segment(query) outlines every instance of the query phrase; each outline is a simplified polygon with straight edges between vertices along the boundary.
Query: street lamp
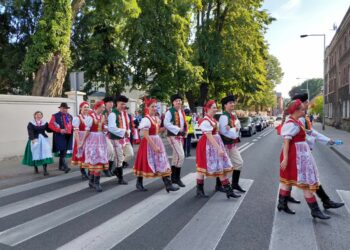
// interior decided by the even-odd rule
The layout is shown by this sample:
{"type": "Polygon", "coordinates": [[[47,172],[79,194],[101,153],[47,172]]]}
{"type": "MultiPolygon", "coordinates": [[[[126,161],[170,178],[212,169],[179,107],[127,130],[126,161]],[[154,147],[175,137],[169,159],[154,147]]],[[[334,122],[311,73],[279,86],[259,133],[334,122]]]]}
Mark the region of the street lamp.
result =
{"type": "Polygon", "coordinates": [[[314,36],[323,37],[323,46],[324,44],[323,52],[323,108],[322,125],[322,130],[325,130],[325,98],[326,100],[325,92],[326,88],[325,87],[326,82],[325,79],[325,59],[326,41],[326,35],[324,34],[304,34],[299,36],[302,38],[308,37],[310,36],[314,36]]]}

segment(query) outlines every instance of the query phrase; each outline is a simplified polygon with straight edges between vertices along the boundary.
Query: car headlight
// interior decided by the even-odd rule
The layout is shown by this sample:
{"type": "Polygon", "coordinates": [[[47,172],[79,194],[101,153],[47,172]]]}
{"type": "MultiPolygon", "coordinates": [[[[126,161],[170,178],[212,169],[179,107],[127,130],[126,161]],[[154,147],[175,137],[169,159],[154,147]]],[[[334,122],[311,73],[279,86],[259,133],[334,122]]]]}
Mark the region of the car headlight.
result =
{"type": "Polygon", "coordinates": [[[245,127],[242,129],[247,130],[249,129],[249,127],[245,127]]]}

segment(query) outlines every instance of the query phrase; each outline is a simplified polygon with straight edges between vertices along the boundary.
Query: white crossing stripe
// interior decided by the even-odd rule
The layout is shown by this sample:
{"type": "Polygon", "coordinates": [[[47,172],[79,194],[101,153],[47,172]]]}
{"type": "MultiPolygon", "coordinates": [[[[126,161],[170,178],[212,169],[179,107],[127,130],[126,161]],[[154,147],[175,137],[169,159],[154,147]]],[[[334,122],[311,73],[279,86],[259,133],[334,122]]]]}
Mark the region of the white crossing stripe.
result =
{"type": "Polygon", "coordinates": [[[43,180],[36,181],[21,185],[1,190],[0,193],[0,198],[14,194],[36,188],[55,183],[69,179],[80,175],[80,171],[74,171],[74,172],[54,177],[47,178],[43,180]]]}
{"type": "MultiPolygon", "coordinates": [[[[314,230],[313,221],[310,210],[307,204],[304,200],[302,191],[297,189],[298,188],[293,187],[294,192],[293,192],[292,196],[297,199],[303,202],[300,204],[296,204],[288,203],[288,205],[291,209],[296,211],[295,215],[288,214],[283,211],[279,212],[276,207],[271,237],[270,242],[269,250],[277,250],[281,249],[286,250],[305,249],[312,250],[317,250],[316,238],[314,230]]],[[[278,194],[277,199],[278,201],[278,194]]]]}
{"type": "Polygon", "coordinates": [[[137,204],[120,214],[73,240],[57,249],[66,249],[70,250],[73,249],[77,250],[78,249],[110,249],[122,241],[156,216],[193,188],[196,184],[195,173],[192,173],[185,176],[182,180],[187,186],[175,192],[166,193],[166,191],[162,190],[137,204]]]}
{"type": "Polygon", "coordinates": [[[263,136],[267,135],[271,130],[268,130],[264,132],[260,135],[260,137],[263,136]]]}
{"type": "Polygon", "coordinates": [[[266,134],[265,133],[264,137],[268,135],[275,130],[271,130],[266,134]]]}
{"type": "MultiPolygon", "coordinates": [[[[187,224],[169,243],[164,249],[169,250],[181,249],[182,250],[190,250],[194,249],[211,250],[216,248],[227,228],[231,222],[242,202],[246,194],[237,199],[233,199],[227,200],[224,193],[217,192],[196,214],[187,224]]],[[[241,179],[240,184],[248,191],[254,180],[241,179]]]]}
{"type": "Polygon", "coordinates": [[[338,193],[341,198],[345,204],[345,206],[348,212],[350,213],[350,191],[341,190],[337,190],[338,193]]]}
{"type": "Polygon", "coordinates": [[[250,144],[246,147],[238,151],[240,151],[240,153],[241,153],[245,151],[247,149],[254,145],[254,143],[252,143],[250,144]]]}
{"type": "Polygon", "coordinates": [[[259,140],[256,139],[251,140],[255,142],[259,140]]]}
{"type": "Polygon", "coordinates": [[[249,142],[245,143],[244,144],[239,146],[238,149],[240,149],[244,147],[250,143],[247,143],[249,142]]]}
{"type": "MultiPolygon", "coordinates": [[[[128,185],[120,185],[97,195],[93,196],[57,210],[50,213],[4,231],[0,233],[0,242],[11,246],[15,246],[40,234],[74,219],[91,211],[123,196],[135,190],[136,180],[132,180],[128,185]]],[[[150,184],[158,179],[156,178],[152,179],[144,179],[144,185],[150,184]]]]}
{"type": "MultiPolygon", "coordinates": [[[[82,190],[88,188],[88,181],[82,181],[81,183],[75,184],[49,192],[45,193],[26,199],[16,202],[8,204],[4,206],[0,207],[0,218],[2,218],[19,212],[45,203],[68,195],[82,190]]],[[[100,182],[103,183],[109,181],[116,180],[113,178],[102,178],[100,182]]],[[[132,172],[132,169],[126,169],[125,174],[132,172]]]]}

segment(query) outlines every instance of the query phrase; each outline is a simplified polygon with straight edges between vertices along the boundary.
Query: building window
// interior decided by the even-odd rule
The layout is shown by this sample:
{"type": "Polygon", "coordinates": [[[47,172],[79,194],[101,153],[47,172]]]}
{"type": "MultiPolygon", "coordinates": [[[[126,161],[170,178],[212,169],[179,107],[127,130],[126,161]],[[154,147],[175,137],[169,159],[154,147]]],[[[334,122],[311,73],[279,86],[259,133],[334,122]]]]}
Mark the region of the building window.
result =
{"type": "Polygon", "coordinates": [[[344,100],[342,103],[342,118],[345,119],[346,117],[346,103],[344,100]]]}
{"type": "Polygon", "coordinates": [[[347,100],[347,118],[350,118],[350,100],[347,100]]]}
{"type": "Polygon", "coordinates": [[[329,103],[328,108],[328,117],[331,118],[332,118],[332,103],[329,103]]]}

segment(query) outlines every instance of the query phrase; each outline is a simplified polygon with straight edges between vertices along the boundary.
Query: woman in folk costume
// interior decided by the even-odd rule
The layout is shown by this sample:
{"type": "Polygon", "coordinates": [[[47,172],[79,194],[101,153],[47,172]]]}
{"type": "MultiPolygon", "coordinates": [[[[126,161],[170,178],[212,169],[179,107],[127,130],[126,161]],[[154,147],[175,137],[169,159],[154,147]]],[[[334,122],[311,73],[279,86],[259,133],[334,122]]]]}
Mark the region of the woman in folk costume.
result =
{"type": "Polygon", "coordinates": [[[284,139],[283,148],[280,157],[280,187],[278,207],[277,207],[280,212],[282,210],[290,214],[296,214],[288,206],[288,198],[290,195],[291,186],[295,186],[300,188],[303,190],[305,199],[310,207],[312,216],[322,219],[329,219],[330,217],[322,213],[315,198],[314,193],[319,187],[318,169],[315,161],[311,153],[309,146],[306,141],[306,132],[304,126],[298,119],[306,114],[302,103],[299,99],[289,103],[287,110],[289,117],[284,124],[281,131],[281,134],[284,139]]]}
{"type": "Polygon", "coordinates": [[[217,106],[214,100],[209,100],[205,106],[206,116],[200,121],[200,128],[204,135],[199,139],[196,150],[197,179],[197,197],[209,197],[204,192],[203,185],[204,187],[204,176],[215,177],[219,177],[227,197],[228,198],[233,197],[237,197],[234,193],[227,175],[233,172],[233,166],[225,150],[224,145],[218,132],[219,128],[218,122],[213,118],[217,111],[217,106]]]}
{"type": "Polygon", "coordinates": [[[47,168],[47,164],[53,163],[51,148],[48,137],[45,132],[52,132],[48,127],[48,123],[42,120],[44,114],[40,111],[34,112],[34,120],[28,123],[27,127],[29,140],[28,140],[24,156],[22,160],[22,164],[34,167],[35,173],[39,173],[38,166],[43,166],[43,171],[44,176],[48,176],[47,168]]]}
{"type": "Polygon", "coordinates": [[[143,132],[143,137],[141,141],[134,165],[134,173],[137,177],[137,181],[136,188],[141,191],[147,191],[147,189],[143,187],[143,177],[148,178],[153,178],[162,177],[165,187],[167,192],[172,191],[177,191],[179,188],[172,185],[170,178],[171,174],[171,170],[164,145],[159,135],[159,129],[161,121],[156,115],[157,109],[157,101],[154,99],[150,99],[144,98],[145,110],[145,117],[141,121],[139,127],[143,132]]]}
{"type": "Polygon", "coordinates": [[[85,163],[85,142],[90,130],[92,123],[92,119],[89,114],[90,110],[88,102],[82,102],[79,107],[80,107],[80,111],[78,116],[74,117],[72,122],[74,133],[74,141],[72,159],[72,165],[79,166],[82,176],[82,180],[86,180],[89,178],[86,172],[87,165],[85,163]]]}
{"type": "Polygon", "coordinates": [[[90,171],[89,186],[95,188],[97,192],[101,192],[102,188],[100,184],[100,179],[101,171],[108,170],[109,166],[108,157],[108,150],[107,141],[106,137],[104,133],[107,129],[105,117],[102,112],[105,110],[105,103],[101,100],[94,105],[93,112],[90,114],[93,120],[93,123],[90,130],[90,133],[86,141],[85,152],[85,162],[88,166],[90,171]]]}

